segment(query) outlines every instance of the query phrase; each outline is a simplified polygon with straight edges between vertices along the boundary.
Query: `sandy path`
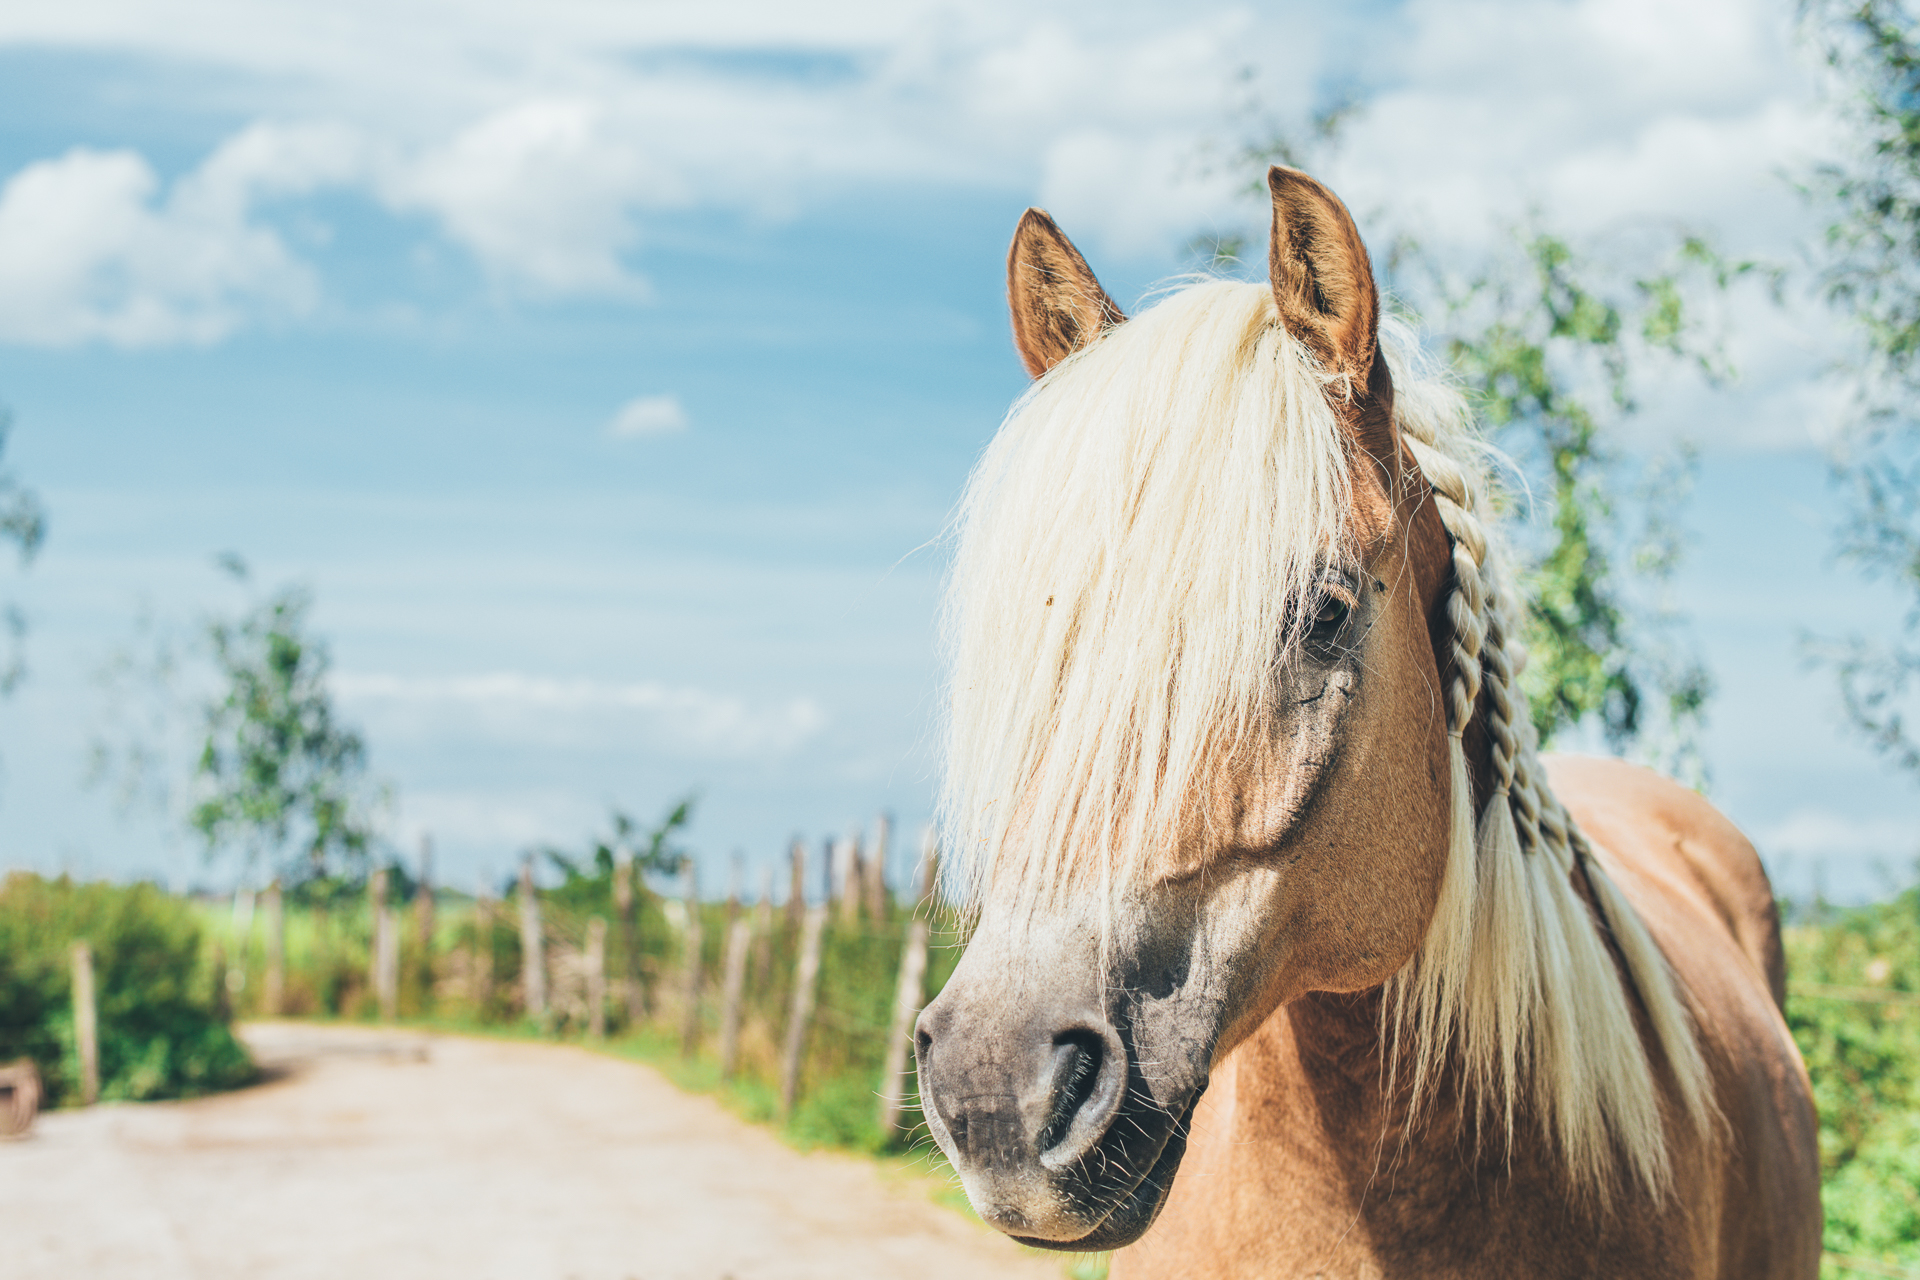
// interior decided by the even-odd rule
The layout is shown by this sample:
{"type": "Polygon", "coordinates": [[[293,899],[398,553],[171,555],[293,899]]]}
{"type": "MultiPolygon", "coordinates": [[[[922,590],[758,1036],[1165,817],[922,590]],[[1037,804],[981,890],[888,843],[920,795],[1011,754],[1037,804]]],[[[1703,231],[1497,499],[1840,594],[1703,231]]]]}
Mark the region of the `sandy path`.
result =
{"type": "Polygon", "coordinates": [[[473,1280],[858,1280],[1001,1276],[1061,1280],[1059,1262],[1029,1253],[925,1199],[923,1190],[861,1160],[826,1154],[801,1155],[642,1067],[563,1047],[292,1024],[257,1024],[245,1033],[263,1064],[289,1073],[273,1083],[212,1099],[43,1115],[29,1139],[0,1145],[0,1275],[10,1280],[306,1280],[392,1277],[473,1280]]]}

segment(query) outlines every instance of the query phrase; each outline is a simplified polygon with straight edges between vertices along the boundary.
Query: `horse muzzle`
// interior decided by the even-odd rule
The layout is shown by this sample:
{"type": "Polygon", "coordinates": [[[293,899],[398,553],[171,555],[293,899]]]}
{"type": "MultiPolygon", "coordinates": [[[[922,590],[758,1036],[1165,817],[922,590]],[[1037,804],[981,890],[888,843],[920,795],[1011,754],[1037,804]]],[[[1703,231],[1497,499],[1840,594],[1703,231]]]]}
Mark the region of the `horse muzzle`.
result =
{"type": "Polygon", "coordinates": [[[961,1178],[976,1211],[995,1228],[1035,1247],[1084,1251],[1118,1247],[1139,1238],[1159,1213],[1185,1148],[1188,1123],[1204,1085],[1204,1078],[1162,1101],[1163,1082],[1143,1079],[1127,1022],[1111,1017],[1094,998],[1025,999],[1001,983],[968,981],[965,963],[953,982],[921,1015],[915,1035],[923,1104],[929,1128],[961,1178]]]}

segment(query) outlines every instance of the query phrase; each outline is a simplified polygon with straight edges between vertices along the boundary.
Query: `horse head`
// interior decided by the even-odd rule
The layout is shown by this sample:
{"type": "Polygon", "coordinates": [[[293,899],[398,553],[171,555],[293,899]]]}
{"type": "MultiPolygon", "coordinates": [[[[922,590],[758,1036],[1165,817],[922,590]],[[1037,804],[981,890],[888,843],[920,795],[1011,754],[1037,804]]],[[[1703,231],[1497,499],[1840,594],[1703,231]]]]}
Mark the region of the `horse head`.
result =
{"type": "Polygon", "coordinates": [[[1109,1250],[1139,1238],[1163,1205],[1213,1067],[1278,1008],[1310,992],[1369,992],[1403,969],[1421,946],[1440,896],[1454,819],[1446,698],[1450,545],[1426,480],[1400,436],[1369,255],[1345,206],[1312,177],[1275,166],[1269,288],[1221,282],[1196,285],[1127,320],[1047,214],[1028,211],[1009,253],[1009,291],[1016,345],[1037,384],[1009,418],[970,486],[950,598],[953,678],[946,821],[958,854],[971,862],[975,933],[950,983],[921,1016],[915,1037],[926,1120],[983,1219],[1030,1245],[1109,1250]]]}

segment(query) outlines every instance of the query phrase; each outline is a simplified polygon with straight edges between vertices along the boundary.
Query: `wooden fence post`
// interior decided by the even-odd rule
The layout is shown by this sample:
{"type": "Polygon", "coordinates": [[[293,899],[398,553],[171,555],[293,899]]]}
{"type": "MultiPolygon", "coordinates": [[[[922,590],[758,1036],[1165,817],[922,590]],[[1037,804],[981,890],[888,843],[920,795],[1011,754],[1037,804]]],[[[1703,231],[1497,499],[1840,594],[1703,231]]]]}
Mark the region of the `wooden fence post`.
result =
{"type": "Polygon", "coordinates": [[[849,925],[857,922],[861,899],[860,874],[860,847],[859,836],[857,832],[842,838],[834,847],[834,878],[835,900],[839,908],[842,924],[849,925]]]}
{"type": "Polygon", "coordinates": [[[474,901],[473,942],[469,972],[470,982],[469,996],[477,1014],[483,1017],[492,999],[494,961],[494,905],[483,879],[474,901]]]}
{"type": "Polygon", "coordinates": [[[399,966],[399,930],[398,909],[388,898],[388,871],[382,870],[376,874],[375,965],[375,989],[382,1021],[393,1021],[397,1018],[399,966]]]}
{"type": "Polygon", "coordinates": [[[636,916],[637,900],[634,883],[634,862],[632,850],[623,843],[615,849],[612,890],[620,934],[622,969],[620,999],[624,1005],[629,1026],[637,1026],[647,1019],[649,1011],[646,990],[642,980],[636,936],[636,916]]]}
{"type": "Polygon", "coordinates": [[[81,1100],[83,1105],[92,1105],[98,1100],[100,1087],[99,1075],[97,1009],[92,951],[88,943],[84,940],[74,942],[71,948],[72,994],[76,1047],[80,1071],[81,1100]]]}
{"type": "Polygon", "coordinates": [[[888,915],[887,871],[892,823],[890,814],[884,811],[876,816],[874,842],[866,866],[867,875],[865,886],[868,916],[876,928],[885,925],[888,915]]]}
{"type": "Polygon", "coordinates": [[[786,910],[788,929],[797,931],[803,919],[806,907],[806,896],[805,879],[807,867],[807,852],[803,840],[796,835],[790,848],[791,875],[786,910]]]}
{"type": "Polygon", "coordinates": [[[532,855],[527,855],[523,860],[519,881],[519,907],[522,948],[522,986],[526,1014],[544,1024],[548,1014],[547,984],[541,914],[532,874],[532,855]]]}
{"type": "Polygon", "coordinates": [[[866,904],[867,861],[864,834],[859,828],[853,828],[847,837],[849,850],[846,869],[846,882],[844,886],[843,920],[850,924],[857,923],[866,904]]]}
{"type": "Polygon", "coordinates": [[[798,1084],[814,1007],[815,989],[820,962],[822,936],[829,908],[824,903],[807,911],[788,1022],[781,1077],[781,1116],[790,1117],[795,1103],[798,1084]]]}
{"type": "Polygon", "coordinates": [[[263,1003],[267,1016],[280,1016],[284,1009],[285,973],[286,966],[284,905],[280,881],[277,877],[270,883],[265,896],[265,909],[267,930],[263,1003]]]}
{"type": "Polygon", "coordinates": [[[698,870],[696,861],[690,856],[683,858],[682,866],[685,879],[685,911],[687,926],[684,971],[684,985],[681,1033],[681,1054],[683,1058],[692,1058],[697,1051],[700,1034],[700,994],[703,982],[702,961],[703,933],[698,892],[698,870]]]}
{"type": "Polygon", "coordinates": [[[606,1030],[606,980],[605,947],[607,928],[605,919],[596,916],[589,920],[586,959],[586,995],[589,1017],[589,1035],[596,1040],[605,1038],[606,1030]]]}
{"type": "Polygon", "coordinates": [[[761,891],[754,926],[754,943],[748,985],[757,990],[767,983],[771,974],[772,920],[772,896],[775,873],[772,865],[763,868],[761,891]]]}
{"type": "Polygon", "coordinates": [[[419,955],[415,970],[419,978],[422,1012],[431,1004],[435,986],[434,937],[436,906],[433,887],[433,844],[431,835],[422,833],[420,845],[420,877],[416,901],[416,923],[419,955]]]}
{"type": "Polygon", "coordinates": [[[247,975],[247,960],[255,902],[255,896],[251,886],[239,885],[235,887],[231,917],[233,946],[225,978],[231,995],[237,996],[245,990],[247,975]]]}
{"type": "Polygon", "coordinates": [[[381,868],[372,875],[369,885],[372,938],[369,979],[382,1020],[391,1021],[395,1015],[396,998],[389,985],[390,952],[394,942],[390,925],[390,912],[388,906],[389,872],[381,868]]]}
{"type": "Polygon", "coordinates": [[[916,887],[916,910],[909,924],[901,962],[881,1084],[879,1118],[882,1133],[891,1136],[901,1132],[909,1049],[912,1042],[915,1023],[924,1003],[930,925],[927,918],[932,907],[937,876],[937,851],[934,828],[929,824],[923,837],[923,851],[916,887]]]}
{"type": "Polygon", "coordinates": [[[823,878],[823,891],[822,902],[830,907],[838,901],[838,896],[836,876],[838,861],[838,843],[834,837],[828,835],[822,839],[821,855],[823,878]]]}
{"type": "Polygon", "coordinates": [[[734,920],[729,927],[725,963],[724,993],[720,1045],[720,1066],[722,1079],[732,1080],[737,1066],[742,999],[747,958],[753,930],[750,921],[743,916],[734,920]]]}
{"type": "Polygon", "coordinates": [[[378,967],[378,984],[377,993],[381,1018],[386,1021],[396,1020],[398,1011],[399,961],[399,927],[398,908],[389,902],[380,912],[377,924],[378,967]]]}
{"type": "Polygon", "coordinates": [[[369,907],[371,926],[371,938],[367,979],[370,987],[377,995],[380,989],[380,920],[383,913],[387,891],[387,873],[385,869],[373,871],[368,881],[369,907]]]}

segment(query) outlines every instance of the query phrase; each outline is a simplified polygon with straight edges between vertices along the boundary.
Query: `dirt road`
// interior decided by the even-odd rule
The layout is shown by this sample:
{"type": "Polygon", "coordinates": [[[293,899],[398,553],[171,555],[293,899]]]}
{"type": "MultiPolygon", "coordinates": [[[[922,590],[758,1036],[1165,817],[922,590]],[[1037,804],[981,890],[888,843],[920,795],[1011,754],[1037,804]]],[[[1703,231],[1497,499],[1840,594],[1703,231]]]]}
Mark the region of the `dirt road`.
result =
{"type": "Polygon", "coordinates": [[[184,1103],[116,1106],[42,1116],[31,1138],[0,1145],[0,1275],[10,1280],[356,1280],[365,1277],[477,1280],[937,1280],[997,1276],[1060,1280],[1062,1268],[928,1202],[922,1187],[855,1158],[795,1152],[704,1099],[683,1094],[651,1070],[571,1048],[294,1024],[259,1024],[246,1031],[259,1059],[281,1078],[234,1094],[184,1103]]]}

